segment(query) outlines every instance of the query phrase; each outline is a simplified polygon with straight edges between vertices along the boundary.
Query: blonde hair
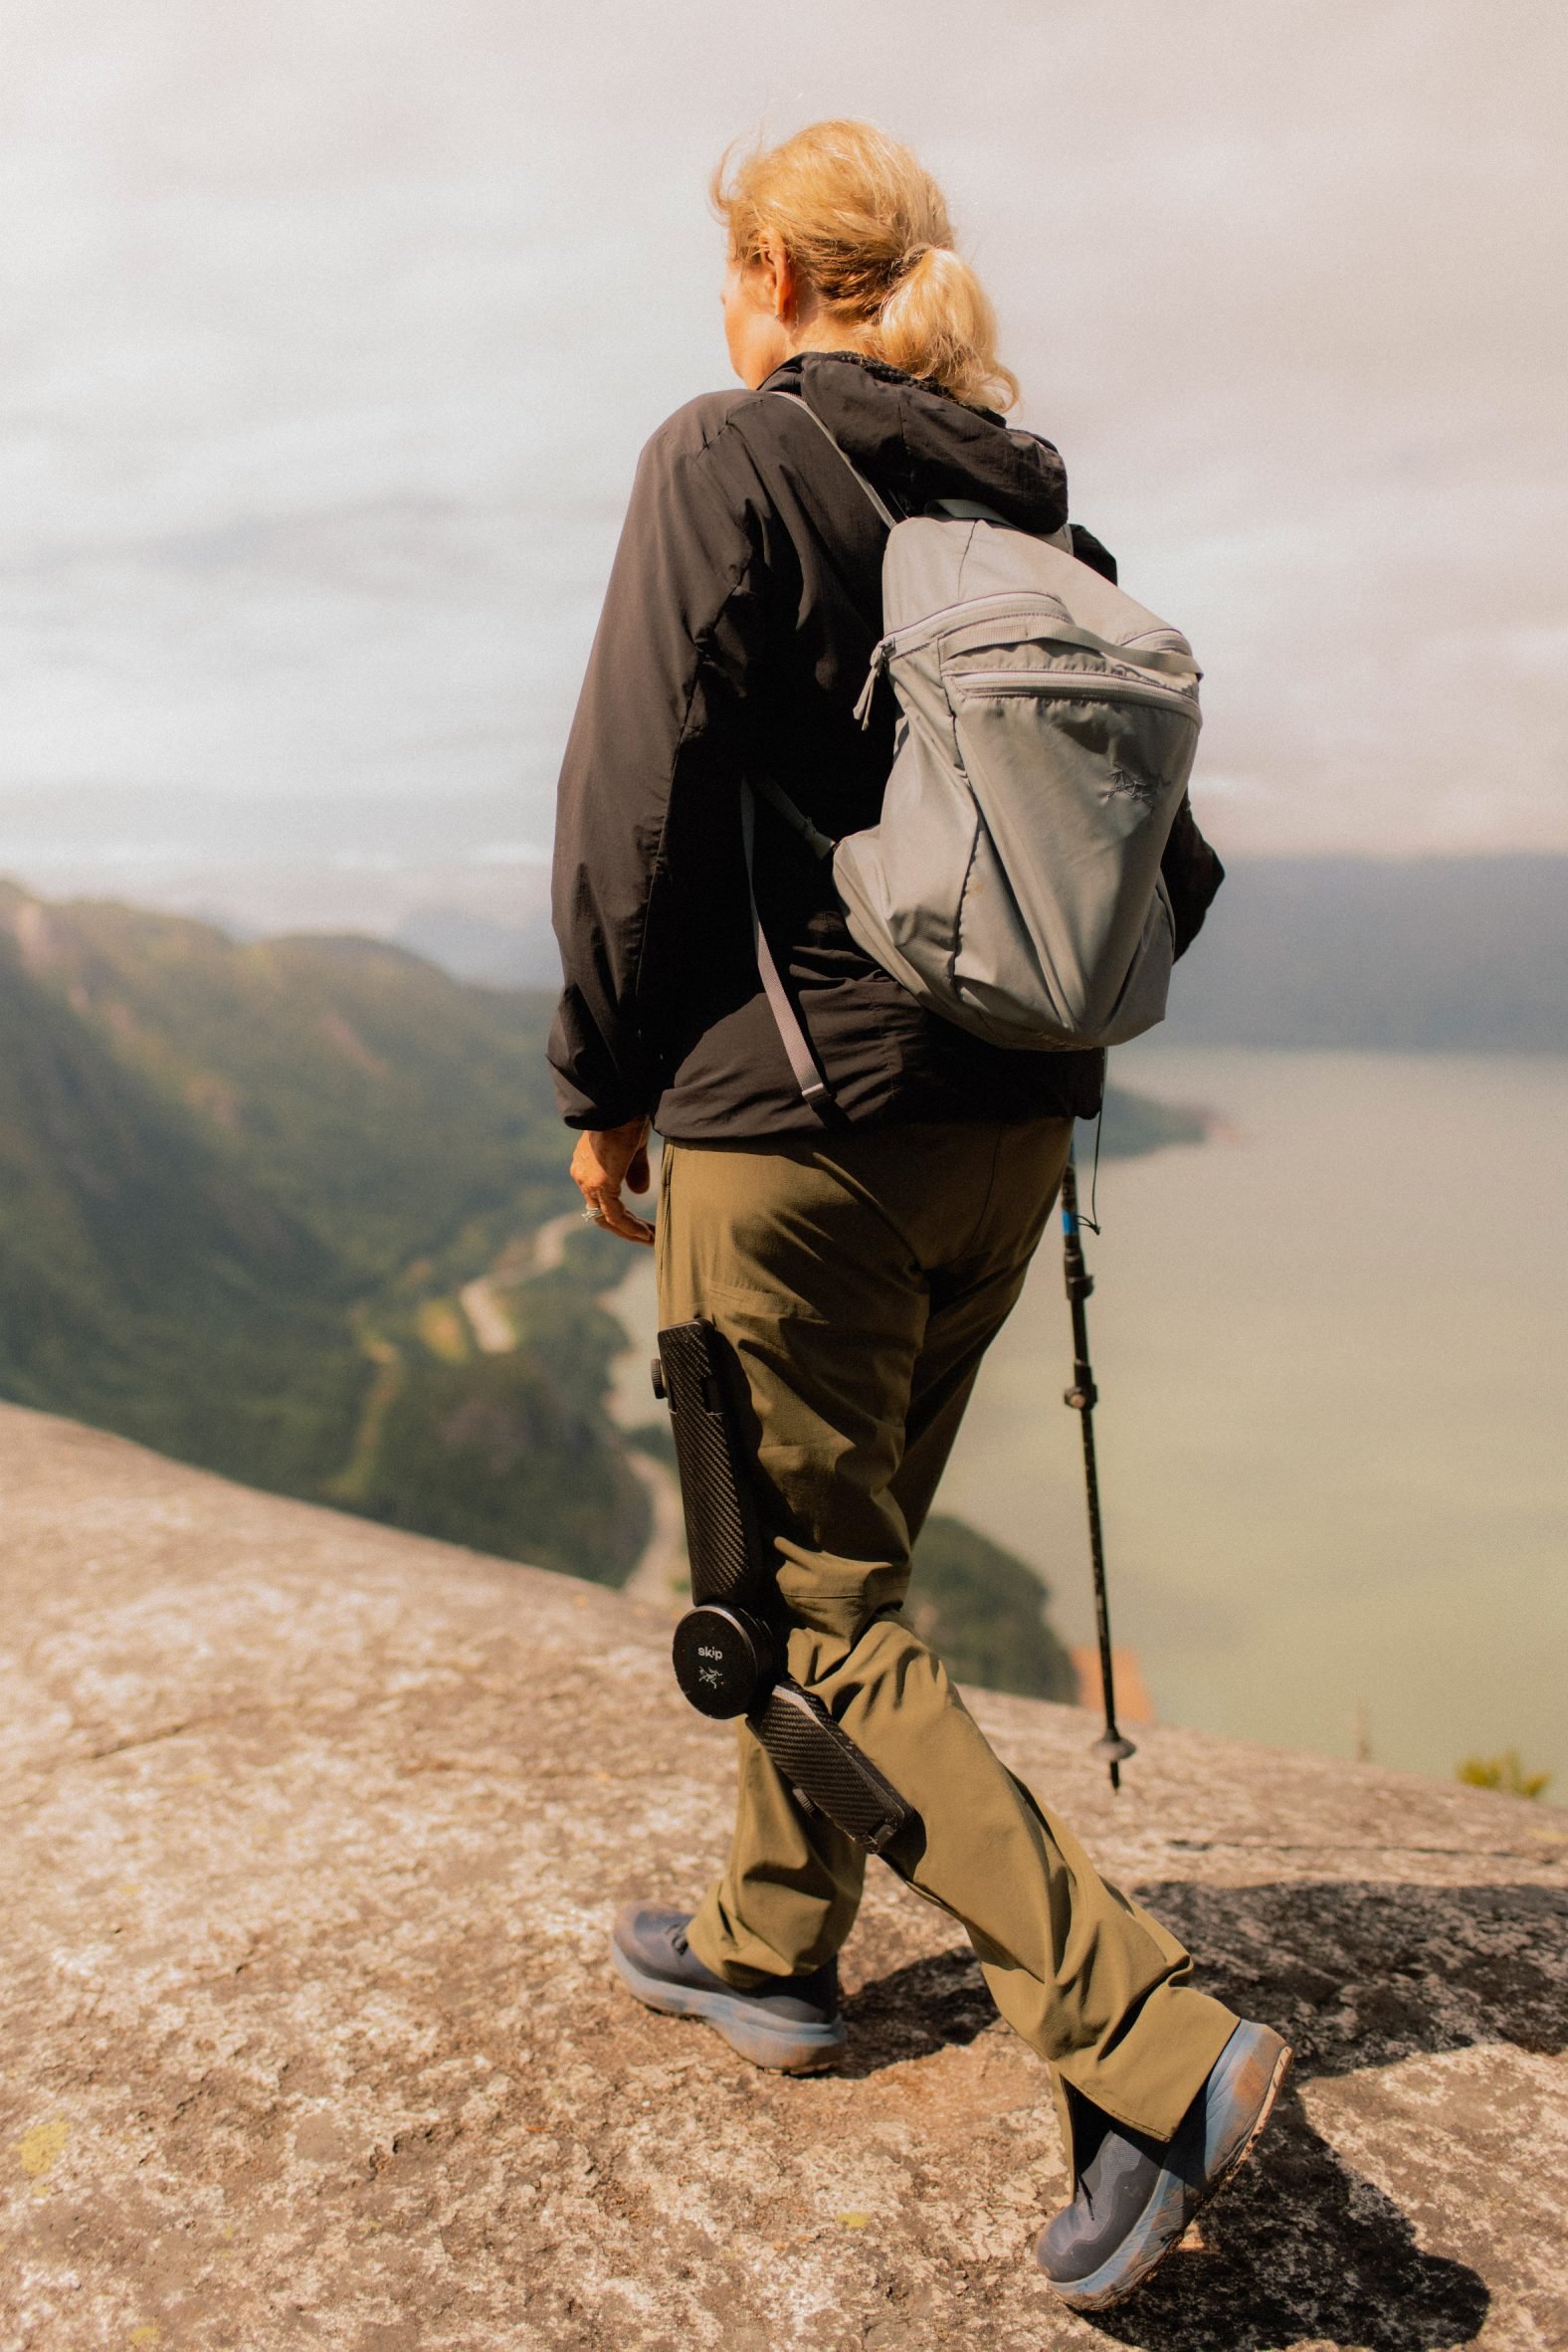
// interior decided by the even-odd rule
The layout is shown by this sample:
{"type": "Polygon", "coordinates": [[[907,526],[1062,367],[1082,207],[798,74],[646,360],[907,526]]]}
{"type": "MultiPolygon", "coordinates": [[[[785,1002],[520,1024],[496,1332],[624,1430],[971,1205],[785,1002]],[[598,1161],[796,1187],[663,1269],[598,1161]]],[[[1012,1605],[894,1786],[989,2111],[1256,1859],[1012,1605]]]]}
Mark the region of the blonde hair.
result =
{"type": "Polygon", "coordinates": [[[732,149],[723,156],[710,184],[713,207],[727,227],[731,257],[744,266],[759,259],[770,232],[826,309],[849,330],[865,355],[936,384],[970,406],[1006,409],[1019,398],[1018,381],[996,356],[996,313],[973,272],[953,249],[951,225],[941,190],[909,150],[865,121],[838,119],[814,123],[772,149],[755,148],[731,166],[732,149]]]}

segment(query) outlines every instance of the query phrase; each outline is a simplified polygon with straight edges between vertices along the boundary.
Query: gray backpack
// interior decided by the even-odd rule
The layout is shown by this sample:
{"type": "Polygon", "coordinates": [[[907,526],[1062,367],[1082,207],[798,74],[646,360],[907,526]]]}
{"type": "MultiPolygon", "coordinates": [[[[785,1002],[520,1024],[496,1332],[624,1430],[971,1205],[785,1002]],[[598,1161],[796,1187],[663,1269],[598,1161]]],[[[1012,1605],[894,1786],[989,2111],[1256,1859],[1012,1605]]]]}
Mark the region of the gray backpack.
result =
{"type": "MultiPolygon", "coordinates": [[[[856,942],[931,1010],[998,1046],[1041,1051],[1105,1047],[1132,1039],[1163,1019],[1175,943],[1160,862],[1191,772],[1200,722],[1197,666],[1185,638],[1072,555],[1067,528],[1049,540],[1017,530],[972,501],[947,500],[923,515],[897,520],[801,398],[784,394],[824,433],[889,529],[883,561],[883,630],[857,712],[867,722],[878,677],[889,676],[901,712],[880,824],[835,843],[820,833],[771,778],[753,777],[741,799],[746,860],[751,870],[755,790],[827,861],[856,942]]],[[[763,936],[751,904],[763,983],[802,1094],[817,1100],[828,1093],[763,936]]]]}

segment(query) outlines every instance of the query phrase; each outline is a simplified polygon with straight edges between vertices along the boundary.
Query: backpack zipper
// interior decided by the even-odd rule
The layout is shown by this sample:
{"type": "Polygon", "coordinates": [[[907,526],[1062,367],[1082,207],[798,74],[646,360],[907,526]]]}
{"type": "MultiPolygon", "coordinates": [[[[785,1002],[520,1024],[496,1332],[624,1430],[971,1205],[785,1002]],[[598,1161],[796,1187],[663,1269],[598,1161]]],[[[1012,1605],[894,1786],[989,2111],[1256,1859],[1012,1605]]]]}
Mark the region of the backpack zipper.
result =
{"type": "MultiPolygon", "coordinates": [[[[1004,593],[987,598],[969,599],[951,604],[880,639],[873,650],[868,676],[852,712],[864,730],[869,725],[876,685],[891,662],[961,621],[1028,619],[1040,613],[1039,596],[1004,593]]],[[[1110,648],[1107,641],[1107,659],[1122,659],[1137,667],[1139,657],[1132,646],[1110,648]]],[[[1168,647],[1150,647],[1146,651],[1170,656],[1175,650],[1168,647]]],[[[1201,675],[1193,663],[1193,684],[1201,675]]],[[[1077,625],[1065,619],[1065,628],[1076,629],[1077,625]]],[[[1180,689],[1173,687],[1164,691],[1180,694],[1180,689]]]]}
{"type": "Polygon", "coordinates": [[[868,724],[877,682],[892,660],[963,615],[973,619],[1026,618],[1038,609],[1038,599],[1005,594],[989,598],[964,600],[939,609],[902,629],[882,636],[873,649],[869,672],[853,713],[864,729],[868,724]]]}
{"type": "Polygon", "coordinates": [[[991,672],[952,672],[947,679],[950,694],[974,686],[987,688],[987,698],[1054,697],[1076,699],[1124,699],[1176,711],[1198,724],[1202,720],[1197,705],[1176,687],[1166,688],[1091,673],[1025,674],[1015,670],[991,672]]]}

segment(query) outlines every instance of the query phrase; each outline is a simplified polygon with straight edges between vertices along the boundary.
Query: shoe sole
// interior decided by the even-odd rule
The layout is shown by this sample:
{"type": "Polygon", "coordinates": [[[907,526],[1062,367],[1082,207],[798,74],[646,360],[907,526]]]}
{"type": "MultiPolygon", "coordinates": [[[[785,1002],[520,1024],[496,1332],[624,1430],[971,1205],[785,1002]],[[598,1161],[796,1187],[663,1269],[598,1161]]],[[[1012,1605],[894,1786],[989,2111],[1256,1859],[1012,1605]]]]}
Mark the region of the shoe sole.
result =
{"type": "Polygon", "coordinates": [[[674,1984],[645,1972],[614,1943],[610,1954],[617,1973],[627,1988],[643,2005],[661,2014],[693,2019],[713,2026],[737,2054],[757,2067],[794,2074],[820,2071],[832,2066],[846,2046],[847,2034],[842,2020],[821,2025],[777,2024],[759,2016],[743,1995],[722,1995],[674,1984]]]}
{"type": "Polygon", "coordinates": [[[1125,2247],[1095,2273],[1065,2286],[1047,2278],[1057,2298],[1074,2310],[1099,2311],[1121,2301],[1138,2288],[1175,2252],[1192,2221],[1213,2203],[1243,2165],[1268,2123],[1291,2068],[1293,2053],[1282,2044],[1263,2098],[1246,2133],[1222,2163],[1179,2230],[1162,2244],[1156,2244],[1129,2269],[1125,2268],[1125,2247]]]}

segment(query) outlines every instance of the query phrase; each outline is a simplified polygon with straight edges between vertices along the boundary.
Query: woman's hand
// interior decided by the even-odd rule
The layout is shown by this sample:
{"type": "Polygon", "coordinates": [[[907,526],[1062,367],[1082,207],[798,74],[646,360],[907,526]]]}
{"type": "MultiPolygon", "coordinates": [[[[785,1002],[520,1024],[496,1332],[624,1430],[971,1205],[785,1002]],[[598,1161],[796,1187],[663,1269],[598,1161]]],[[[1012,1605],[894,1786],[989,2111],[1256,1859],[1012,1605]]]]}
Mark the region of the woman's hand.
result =
{"type": "Polygon", "coordinates": [[[629,1241],[651,1246],[656,1238],[653,1224],[632,1214],[620,1197],[623,1183],[640,1195],[649,1189],[650,1173],[647,1145],[650,1123],[646,1116],[605,1131],[583,1130],[570,1162],[570,1173],[585,1197],[585,1213],[594,1212],[595,1221],[629,1241]]]}

